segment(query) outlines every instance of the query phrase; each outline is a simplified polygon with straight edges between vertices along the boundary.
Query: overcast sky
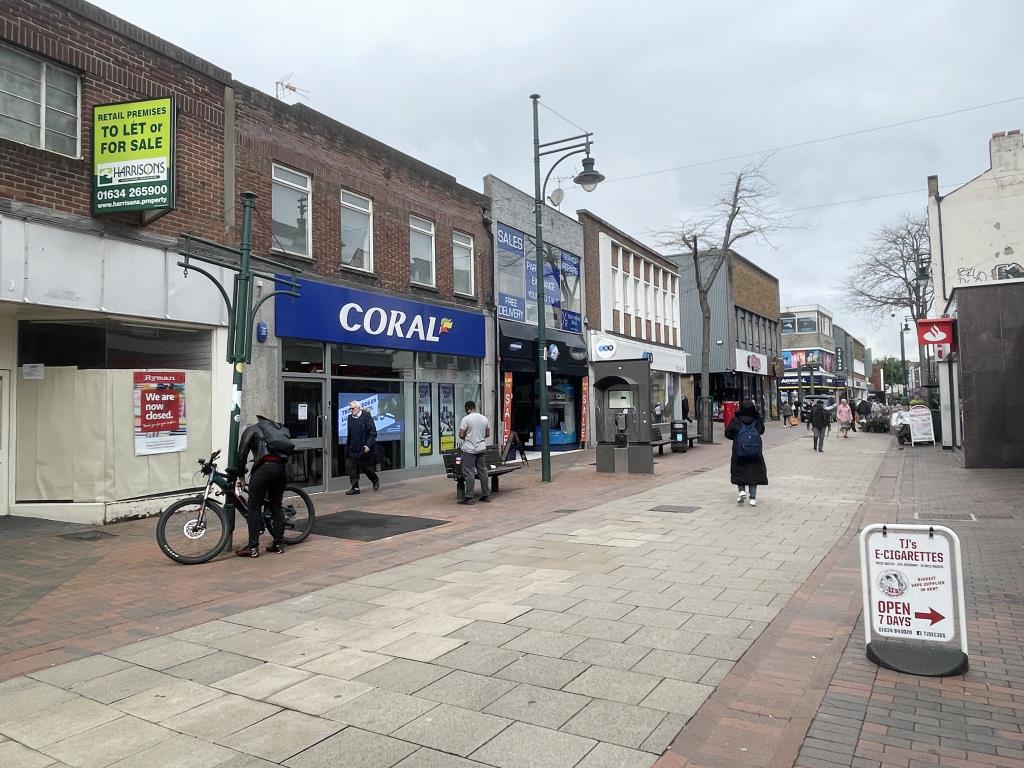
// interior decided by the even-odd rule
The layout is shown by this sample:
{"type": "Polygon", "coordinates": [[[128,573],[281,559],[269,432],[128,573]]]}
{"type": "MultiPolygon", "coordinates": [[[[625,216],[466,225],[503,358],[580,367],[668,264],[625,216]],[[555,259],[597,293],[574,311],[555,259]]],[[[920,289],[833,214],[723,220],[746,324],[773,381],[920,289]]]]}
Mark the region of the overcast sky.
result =
{"type": "MultiPolygon", "coordinates": [[[[533,188],[530,93],[539,92],[544,103],[595,134],[594,157],[608,180],[589,195],[567,182],[563,213],[584,207],[645,241],[711,202],[725,177],[743,166],[742,159],[632,179],[627,177],[1024,96],[1016,55],[1024,22],[1024,4],[1014,0],[871,2],[638,2],[517,0],[505,3],[396,1],[252,0],[246,4],[179,0],[173,5],[123,0],[97,0],[100,6],[230,71],[235,78],[271,93],[283,74],[309,93],[307,105],[456,176],[466,186],[482,190],[482,177],[490,172],[527,191],[533,188]]],[[[848,310],[837,283],[873,230],[907,212],[924,211],[926,176],[937,173],[944,192],[988,169],[988,138],[993,131],[1024,127],[1021,101],[776,153],[766,167],[784,208],[794,209],[912,190],[911,194],[803,210],[795,216],[802,228],[780,234],[775,249],[751,243],[738,250],[780,278],[783,305],[817,303],[832,309],[836,321],[880,353],[900,354],[896,320],[860,317],[848,310]]],[[[579,131],[549,112],[541,112],[542,141],[573,135],[579,131]]]]}

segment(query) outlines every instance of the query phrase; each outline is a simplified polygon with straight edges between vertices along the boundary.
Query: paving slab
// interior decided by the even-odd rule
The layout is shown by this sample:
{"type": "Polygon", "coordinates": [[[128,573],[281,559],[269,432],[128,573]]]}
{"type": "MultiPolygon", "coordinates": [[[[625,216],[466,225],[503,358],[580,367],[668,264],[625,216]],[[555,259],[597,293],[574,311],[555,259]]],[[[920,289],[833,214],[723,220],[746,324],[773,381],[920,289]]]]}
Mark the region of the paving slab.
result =
{"type": "Polygon", "coordinates": [[[650,768],[658,757],[648,752],[639,751],[607,743],[600,743],[578,764],[576,768],[650,768]]]}
{"type": "Polygon", "coordinates": [[[511,724],[510,720],[445,704],[441,705],[395,731],[393,735],[397,738],[442,751],[466,757],[495,736],[511,724]]]}
{"type": "Polygon", "coordinates": [[[262,663],[259,659],[221,651],[164,670],[164,674],[170,675],[206,685],[210,684],[261,665],[262,663]]]}
{"type": "Polygon", "coordinates": [[[479,711],[516,687],[514,682],[457,670],[420,690],[417,695],[423,698],[479,711]]]}
{"type": "Polygon", "coordinates": [[[561,730],[567,732],[635,749],[639,748],[666,716],[665,712],[618,702],[602,700],[594,700],[564,725],[561,730]]]}
{"type": "Polygon", "coordinates": [[[589,638],[564,655],[564,659],[618,669],[630,669],[652,652],[648,648],[593,638],[589,638]]]}
{"type": "Polygon", "coordinates": [[[435,663],[444,666],[484,675],[492,675],[504,667],[512,663],[524,655],[520,652],[467,641],[465,644],[434,659],[435,663]]]}
{"type": "Polygon", "coordinates": [[[22,719],[8,721],[0,726],[4,735],[33,749],[38,749],[99,726],[123,716],[123,712],[81,697],[71,699],[28,715],[22,719]]]}
{"type": "Polygon", "coordinates": [[[106,655],[140,666],[160,671],[173,666],[214,653],[216,649],[176,638],[162,637],[147,640],[107,651],[106,655]]]}
{"type": "Polygon", "coordinates": [[[717,662],[712,658],[690,654],[685,654],[655,649],[649,652],[631,668],[633,671],[661,677],[692,682],[698,682],[717,662]]]}
{"type": "Polygon", "coordinates": [[[500,646],[525,633],[528,628],[486,621],[477,620],[449,634],[450,637],[493,646],[500,646]]]}
{"type": "Polygon", "coordinates": [[[464,640],[413,633],[401,638],[395,642],[379,647],[380,653],[387,655],[425,662],[430,662],[464,644],[464,640]]]}
{"type": "Polygon", "coordinates": [[[301,665],[301,669],[344,679],[352,679],[383,665],[392,660],[390,656],[349,648],[345,648],[317,658],[301,665]]]}
{"type": "Polygon", "coordinates": [[[0,764],[6,768],[49,768],[57,763],[56,759],[46,754],[39,752],[14,741],[8,740],[0,743],[0,764]]]}
{"type": "Polygon", "coordinates": [[[262,700],[313,676],[312,672],[269,663],[259,666],[216,682],[213,687],[221,690],[255,699],[262,700]]]}
{"type": "Polygon", "coordinates": [[[314,715],[320,715],[373,689],[370,685],[323,675],[316,675],[267,697],[266,702],[282,707],[314,715]]]}
{"type": "Polygon", "coordinates": [[[217,768],[238,755],[229,749],[185,735],[179,735],[169,740],[160,743],[136,754],[113,763],[111,768],[217,768]]]}
{"type": "Polygon", "coordinates": [[[174,731],[131,716],[125,716],[41,748],[48,755],[67,764],[79,768],[101,768],[143,751],[155,745],[168,741],[178,735],[174,731]]]}
{"type": "Polygon", "coordinates": [[[174,676],[139,666],[131,665],[115,672],[72,685],[71,689],[73,693],[107,704],[117,701],[170,682],[178,678],[174,676]]]}
{"type": "MultiPolygon", "coordinates": [[[[59,687],[27,678],[15,678],[5,683],[0,693],[0,724],[14,720],[18,720],[47,709],[60,703],[78,698],[75,694],[59,687]]],[[[4,730],[0,727],[0,732],[4,730]]]]}
{"type": "Polygon", "coordinates": [[[395,659],[355,678],[355,681],[407,694],[412,694],[452,672],[451,668],[405,659],[395,659]]]}
{"type": "Polygon", "coordinates": [[[172,681],[115,702],[111,706],[124,712],[154,723],[162,721],[224,695],[222,691],[186,680],[172,679],[172,681]]]}
{"type": "Polygon", "coordinates": [[[529,629],[524,633],[505,643],[502,647],[515,651],[558,658],[563,656],[568,652],[583,642],[583,637],[558,632],[535,629],[529,629]]]}
{"type": "Polygon", "coordinates": [[[662,682],[660,678],[649,675],[617,669],[597,666],[591,666],[562,689],[566,691],[583,695],[631,704],[638,704],[662,682]]]}
{"type": "Polygon", "coordinates": [[[418,749],[415,745],[353,727],[349,727],[307,749],[284,763],[290,768],[335,768],[339,766],[358,766],[362,768],[389,768],[418,749]]]}
{"type": "Polygon", "coordinates": [[[426,748],[421,748],[413,754],[396,764],[395,768],[486,768],[483,763],[478,762],[426,748]]]}
{"type": "Polygon", "coordinates": [[[374,689],[323,713],[322,717],[377,733],[387,735],[438,706],[438,702],[381,688],[374,689]]]}
{"type": "Polygon", "coordinates": [[[557,730],[591,700],[587,696],[563,692],[526,684],[520,684],[499,698],[484,709],[486,713],[557,730]]]}
{"type": "Polygon", "coordinates": [[[580,662],[528,654],[500,670],[495,675],[500,678],[517,682],[531,684],[549,688],[560,689],[566,685],[588,668],[587,664],[580,662]]]}
{"type": "Polygon", "coordinates": [[[162,725],[175,731],[207,740],[214,741],[225,738],[238,731],[266,719],[280,711],[279,707],[232,694],[225,694],[218,698],[200,705],[162,721],[162,725]]]}
{"type": "Polygon", "coordinates": [[[284,710],[218,741],[221,745],[274,762],[283,762],[336,733],[346,726],[339,723],[298,712],[284,710]]]}
{"type": "Polygon", "coordinates": [[[712,686],[672,679],[665,679],[640,702],[642,706],[687,715],[694,715],[714,689],[712,686]]]}
{"type": "Polygon", "coordinates": [[[103,655],[95,655],[76,660],[65,664],[54,666],[31,673],[27,677],[62,688],[70,688],[76,684],[85,682],[122,670],[132,665],[127,662],[103,655]]]}
{"type": "Polygon", "coordinates": [[[502,768],[519,768],[524,765],[533,768],[572,768],[597,744],[594,740],[560,732],[525,723],[517,722],[472,754],[473,759],[502,768]]]}

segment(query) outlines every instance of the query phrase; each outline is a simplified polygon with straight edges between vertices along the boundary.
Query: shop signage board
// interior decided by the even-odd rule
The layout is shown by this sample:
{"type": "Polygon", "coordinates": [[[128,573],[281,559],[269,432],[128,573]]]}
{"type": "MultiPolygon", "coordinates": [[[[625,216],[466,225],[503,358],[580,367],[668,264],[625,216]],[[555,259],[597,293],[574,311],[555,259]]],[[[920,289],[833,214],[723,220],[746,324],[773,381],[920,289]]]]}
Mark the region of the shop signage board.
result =
{"type": "Polygon", "coordinates": [[[481,358],[485,356],[485,320],[482,314],[303,279],[298,279],[301,299],[280,295],[276,297],[275,331],[278,336],[383,348],[461,355],[481,358]]]}
{"type": "MultiPolygon", "coordinates": [[[[536,304],[538,292],[537,267],[535,257],[534,238],[519,230],[499,222],[496,226],[495,237],[496,249],[510,255],[509,266],[500,267],[518,289],[513,293],[498,289],[497,303],[498,318],[520,322],[527,322],[527,301],[536,304]]],[[[581,274],[581,258],[577,255],[559,248],[550,243],[545,243],[544,276],[545,305],[559,309],[555,316],[561,319],[552,326],[571,333],[582,333],[582,313],[562,307],[562,285],[567,285],[570,295],[577,296],[581,274]]]]}
{"type": "Polygon", "coordinates": [[[94,215],[135,211],[170,209],[174,207],[175,180],[174,175],[175,112],[173,98],[168,97],[148,100],[93,106],[93,154],[92,211],[94,215]]]}
{"type": "Polygon", "coordinates": [[[868,658],[881,666],[913,674],[940,676],[962,673],[967,667],[966,621],[959,540],[954,531],[942,526],[875,524],[863,529],[860,536],[865,635],[868,658]]]}
{"type": "Polygon", "coordinates": [[[186,401],[185,396],[186,376],[184,372],[135,371],[133,375],[133,403],[134,447],[136,456],[180,452],[187,449],[186,401]]]}
{"type": "Polygon", "coordinates": [[[912,445],[927,442],[935,443],[934,429],[931,410],[927,407],[922,405],[917,405],[910,408],[909,415],[912,445]]]}

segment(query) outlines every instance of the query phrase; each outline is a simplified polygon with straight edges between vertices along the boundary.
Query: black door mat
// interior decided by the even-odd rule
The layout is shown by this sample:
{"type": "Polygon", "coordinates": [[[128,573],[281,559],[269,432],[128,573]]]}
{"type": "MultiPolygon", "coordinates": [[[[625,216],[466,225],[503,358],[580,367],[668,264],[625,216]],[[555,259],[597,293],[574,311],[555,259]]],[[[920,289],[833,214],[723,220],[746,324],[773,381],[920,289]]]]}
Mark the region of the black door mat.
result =
{"type": "Polygon", "coordinates": [[[337,538],[369,542],[445,524],[449,521],[426,518],[363,512],[354,509],[317,517],[313,529],[314,534],[337,538]]]}

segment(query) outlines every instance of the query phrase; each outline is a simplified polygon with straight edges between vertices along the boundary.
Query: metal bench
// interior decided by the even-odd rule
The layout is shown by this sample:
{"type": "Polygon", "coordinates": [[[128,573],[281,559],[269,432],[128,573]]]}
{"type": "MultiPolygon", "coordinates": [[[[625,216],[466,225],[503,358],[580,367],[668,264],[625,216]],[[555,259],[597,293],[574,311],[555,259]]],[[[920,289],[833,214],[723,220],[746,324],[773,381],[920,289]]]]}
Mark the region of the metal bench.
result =
{"type": "MultiPolygon", "coordinates": [[[[491,492],[499,492],[499,477],[522,468],[523,464],[521,461],[509,462],[502,462],[499,447],[490,445],[486,449],[486,459],[491,492]]],[[[456,481],[456,500],[460,500],[465,497],[466,485],[461,466],[461,451],[450,451],[442,453],[447,478],[456,481]]]]}
{"type": "Polygon", "coordinates": [[[652,425],[650,443],[652,447],[657,446],[659,455],[663,455],[664,446],[671,445],[672,440],[664,437],[660,427],[652,425]]]}

